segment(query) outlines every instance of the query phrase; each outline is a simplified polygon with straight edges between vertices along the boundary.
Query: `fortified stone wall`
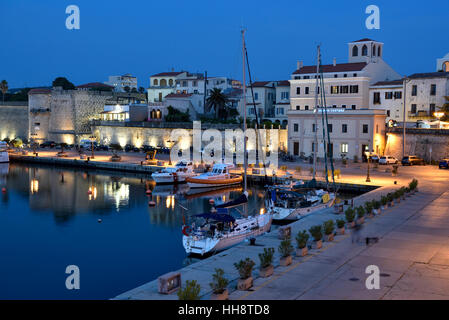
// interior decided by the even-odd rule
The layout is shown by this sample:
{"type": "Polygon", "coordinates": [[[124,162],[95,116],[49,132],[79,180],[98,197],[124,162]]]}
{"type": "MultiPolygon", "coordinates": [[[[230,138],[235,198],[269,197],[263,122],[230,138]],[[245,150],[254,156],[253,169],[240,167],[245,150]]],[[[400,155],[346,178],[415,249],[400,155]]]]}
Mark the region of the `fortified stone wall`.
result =
{"type": "MultiPolygon", "coordinates": [[[[405,151],[406,155],[415,155],[424,159],[427,161],[434,160],[438,160],[442,158],[449,157],[449,130],[429,129],[407,129],[406,134],[406,138],[405,151]]],[[[400,160],[402,157],[403,136],[402,129],[392,129],[387,135],[386,155],[391,155],[400,160]]]]}
{"type": "Polygon", "coordinates": [[[17,137],[19,138],[26,139],[28,138],[28,102],[6,102],[4,103],[0,103],[0,140],[7,138],[11,140],[17,137]]]}

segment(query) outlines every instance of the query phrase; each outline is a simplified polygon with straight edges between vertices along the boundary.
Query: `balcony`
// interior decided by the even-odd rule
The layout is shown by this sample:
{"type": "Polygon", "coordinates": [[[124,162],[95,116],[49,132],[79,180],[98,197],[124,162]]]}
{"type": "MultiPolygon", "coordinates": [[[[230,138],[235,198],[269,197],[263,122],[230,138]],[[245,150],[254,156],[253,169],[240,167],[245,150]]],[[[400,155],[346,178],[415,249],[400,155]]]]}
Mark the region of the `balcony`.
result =
{"type": "Polygon", "coordinates": [[[409,111],[408,114],[408,118],[411,119],[416,119],[429,120],[433,120],[436,118],[428,111],[421,110],[414,113],[413,113],[409,111]]]}

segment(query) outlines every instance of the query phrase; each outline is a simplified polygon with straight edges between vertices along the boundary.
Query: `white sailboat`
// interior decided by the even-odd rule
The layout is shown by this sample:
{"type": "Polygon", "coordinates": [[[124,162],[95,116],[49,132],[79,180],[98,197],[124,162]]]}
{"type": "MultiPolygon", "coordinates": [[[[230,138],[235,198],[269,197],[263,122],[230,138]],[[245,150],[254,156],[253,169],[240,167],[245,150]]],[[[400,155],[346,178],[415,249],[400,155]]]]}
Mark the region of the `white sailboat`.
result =
{"type": "Polygon", "coordinates": [[[0,141],[0,163],[9,163],[9,155],[7,149],[8,149],[8,145],[6,142],[2,141],[0,141]]]}
{"type": "Polygon", "coordinates": [[[240,176],[231,174],[230,171],[236,167],[232,164],[214,164],[211,171],[200,175],[195,177],[190,177],[186,179],[186,181],[190,188],[210,188],[225,187],[234,185],[241,184],[243,178],[240,176]]]}

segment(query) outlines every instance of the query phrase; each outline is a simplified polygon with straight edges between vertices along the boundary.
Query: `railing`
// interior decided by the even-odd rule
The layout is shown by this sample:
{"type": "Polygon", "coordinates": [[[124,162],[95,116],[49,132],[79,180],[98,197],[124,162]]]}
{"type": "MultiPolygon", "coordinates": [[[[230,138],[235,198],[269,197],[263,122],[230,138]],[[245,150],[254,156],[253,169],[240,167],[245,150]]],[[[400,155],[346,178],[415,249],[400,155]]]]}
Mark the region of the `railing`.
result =
{"type": "Polygon", "coordinates": [[[408,117],[412,119],[416,118],[417,119],[435,119],[435,117],[428,111],[418,111],[414,113],[409,111],[408,113],[408,117]]]}

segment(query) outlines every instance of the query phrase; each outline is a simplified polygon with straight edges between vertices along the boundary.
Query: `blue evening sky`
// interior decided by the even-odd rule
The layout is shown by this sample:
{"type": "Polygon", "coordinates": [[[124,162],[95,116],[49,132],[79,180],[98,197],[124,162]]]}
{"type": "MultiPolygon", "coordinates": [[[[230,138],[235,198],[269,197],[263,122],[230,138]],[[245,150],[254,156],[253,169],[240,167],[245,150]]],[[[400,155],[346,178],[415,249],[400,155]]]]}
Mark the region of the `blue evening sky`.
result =
{"type": "Polygon", "coordinates": [[[139,86],[148,87],[150,75],[171,69],[198,72],[208,71],[209,75],[222,75],[241,79],[241,49],[240,28],[243,24],[247,29],[247,44],[253,76],[256,80],[277,80],[288,79],[299,58],[306,64],[315,64],[316,46],[320,42],[322,46],[324,63],[331,63],[333,56],[340,62],[347,62],[347,42],[367,37],[384,42],[384,59],[400,74],[435,71],[437,59],[449,52],[448,38],[449,32],[448,14],[449,10],[449,0],[420,1],[350,0],[331,1],[271,0],[229,0],[225,1],[209,0],[134,1],[78,0],[0,0],[0,7],[0,79],[6,79],[11,87],[49,85],[56,76],[64,76],[76,84],[107,81],[107,76],[128,73],[138,76],[139,86]],[[381,12],[381,30],[367,30],[365,26],[365,8],[371,4],[379,5],[381,12]],[[66,16],[65,7],[72,4],[79,6],[81,17],[81,30],[66,30],[65,25],[66,16]]]}

